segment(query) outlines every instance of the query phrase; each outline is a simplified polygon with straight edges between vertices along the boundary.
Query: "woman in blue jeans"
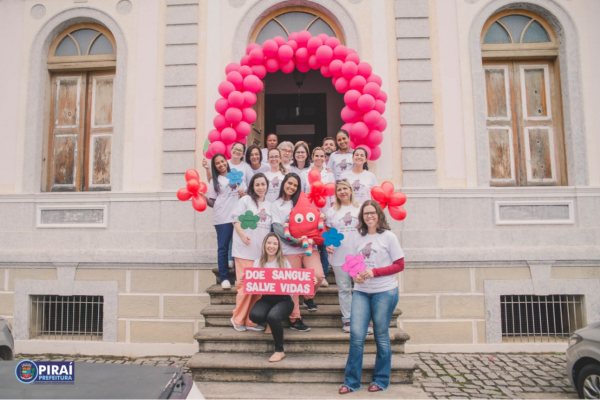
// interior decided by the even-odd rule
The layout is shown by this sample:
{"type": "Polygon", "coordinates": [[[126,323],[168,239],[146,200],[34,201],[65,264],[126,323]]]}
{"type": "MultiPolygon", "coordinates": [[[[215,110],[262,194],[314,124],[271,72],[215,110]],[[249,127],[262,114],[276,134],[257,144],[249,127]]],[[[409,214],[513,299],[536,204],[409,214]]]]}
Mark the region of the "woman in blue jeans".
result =
{"type": "Polygon", "coordinates": [[[354,255],[363,255],[366,269],[353,278],[355,283],[352,301],[350,326],[351,330],[349,354],[345,371],[345,381],[338,391],[341,395],[361,389],[361,379],[364,347],[369,321],[373,320],[375,341],[377,349],[374,373],[368,391],[373,392],[386,390],[390,382],[392,352],[389,335],[389,327],[393,312],[398,302],[398,283],[396,275],[404,269],[404,255],[397,237],[391,231],[381,207],[376,201],[368,200],[362,204],[358,218],[358,236],[354,238],[354,255]]]}

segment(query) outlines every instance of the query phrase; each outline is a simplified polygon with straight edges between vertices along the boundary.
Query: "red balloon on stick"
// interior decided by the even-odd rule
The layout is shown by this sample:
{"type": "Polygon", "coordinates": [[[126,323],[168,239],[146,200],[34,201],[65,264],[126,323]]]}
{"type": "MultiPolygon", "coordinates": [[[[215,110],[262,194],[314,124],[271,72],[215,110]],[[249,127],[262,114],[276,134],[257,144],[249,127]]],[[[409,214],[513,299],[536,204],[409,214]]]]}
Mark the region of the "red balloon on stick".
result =
{"type": "Polygon", "coordinates": [[[333,196],[335,192],[335,184],[333,183],[326,183],[324,187],[323,195],[327,197],[333,196]]]}
{"type": "Polygon", "coordinates": [[[192,201],[192,206],[196,211],[201,212],[202,212],[206,209],[207,205],[206,201],[203,196],[197,194],[193,196],[192,201]]]}
{"type": "Polygon", "coordinates": [[[186,182],[192,180],[192,179],[199,180],[199,175],[197,171],[193,169],[189,169],[185,172],[185,176],[186,182]]]}
{"type": "Polygon", "coordinates": [[[371,190],[371,197],[380,204],[383,210],[388,206],[391,217],[397,220],[402,220],[406,218],[407,212],[401,207],[406,201],[406,196],[401,192],[394,192],[394,186],[391,182],[387,181],[380,186],[373,187],[371,190]]]}
{"type": "Polygon", "coordinates": [[[313,185],[312,184],[317,181],[321,181],[321,175],[319,172],[319,171],[313,169],[313,170],[310,171],[308,175],[309,180],[309,184],[313,185]]]}
{"type": "Polygon", "coordinates": [[[199,181],[195,179],[192,179],[188,181],[186,187],[189,193],[194,194],[195,194],[198,192],[200,185],[199,186],[199,181]]]}
{"type": "Polygon", "coordinates": [[[192,198],[192,194],[185,188],[183,188],[178,190],[177,195],[178,200],[182,201],[186,201],[192,198]]]}
{"type": "Polygon", "coordinates": [[[399,206],[390,206],[389,209],[390,216],[396,220],[400,221],[405,219],[407,215],[407,214],[404,208],[399,206]]]}

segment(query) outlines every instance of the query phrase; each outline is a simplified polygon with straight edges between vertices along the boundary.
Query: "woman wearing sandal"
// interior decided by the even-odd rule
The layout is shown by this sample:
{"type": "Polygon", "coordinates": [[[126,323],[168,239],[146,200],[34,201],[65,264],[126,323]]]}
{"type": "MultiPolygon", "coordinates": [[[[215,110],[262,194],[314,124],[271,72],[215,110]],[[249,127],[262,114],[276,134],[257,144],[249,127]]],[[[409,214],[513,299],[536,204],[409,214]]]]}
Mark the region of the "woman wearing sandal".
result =
{"type": "Polygon", "coordinates": [[[353,250],[355,255],[363,255],[366,269],[353,278],[355,283],[351,311],[351,331],[349,352],[345,372],[345,381],[338,391],[341,395],[360,389],[365,339],[369,322],[372,318],[374,325],[374,334],[377,350],[374,372],[368,389],[369,393],[385,390],[389,387],[392,354],[389,333],[389,327],[393,312],[398,302],[398,283],[396,275],[404,269],[404,255],[396,235],[392,233],[382,209],[376,201],[366,200],[361,207],[358,219],[358,235],[354,240],[353,250]]]}
{"type": "MultiPolygon", "coordinates": [[[[282,360],[285,356],[283,344],[284,334],[282,322],[290,316],[294,307],[291,295],[263,295],[252,307],[249,316],[250,320],[257,324],[263,324],[268,323],[275,342],[275,352],[269,359],[270,362],[277,362],[282,360]]],[[[253,268],[291,268],[290,264],[283,255],[281,242],[277,234],[270,233],[263,239],[261,256],[253,263],[253,268]]]]}

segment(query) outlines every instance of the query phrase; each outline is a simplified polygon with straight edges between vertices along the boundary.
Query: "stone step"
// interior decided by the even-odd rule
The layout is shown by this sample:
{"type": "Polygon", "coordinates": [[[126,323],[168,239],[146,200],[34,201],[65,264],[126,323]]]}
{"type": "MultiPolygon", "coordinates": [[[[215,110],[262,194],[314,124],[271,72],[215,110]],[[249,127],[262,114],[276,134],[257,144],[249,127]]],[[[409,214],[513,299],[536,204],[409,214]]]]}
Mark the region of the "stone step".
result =
{"type": "MultiPolygon", "coordinates": [[[[251,353],[271,353],[275,350],[271,333],[251,331],[239,332],[230,327],[206,327],[195,333],[194,339],[198,341],[200,352],[251,353]]],[[[350,334],[342,332],[340,328],[313,328],[308,332],[300,332],[287,329],[284,332],[285,353],[340,354],[348,354],[350,334]]],[[[394,354],[404,353],[404,342],[410,339],[409,335],[400,328],[392,328],[389,330],[392,349],[394,354]]],[[[373,335],[368,335],[365,342],[365,354],[376,354],[376,348],[373,335]]]]}
{"type": "MultiPolygon", "coordinates": [[[[317,354],[290,354],[282,361],[275,363],[268,362],[269,354],[219,353],[196,353],[188,362],[186,366],[191,369],[194,381],[203,382],[234,382],[313,383],[343,383],[347,354],[331,354],[324,356],[317,354]]],[[[392,359],[392,365],[390,378],[391,384],[411,384],[416,366],[414,359],[405,355],[394,355],[392,359]]],[[[371,380],[375,362],[375,355],[369,354],[364,357],[362,376],[362,382],[368,384],[371,380]]]]}
{"type": "MultiPolygon", "coordinates": [[[[332,284],[336,284],[335,277],[333,270],[330,268],[329,274],[326,276],[328,283],[332,284]]],[[[215,276],[217,285],[221,283],[218,268],[213,268],[212,271],[215,276]]],[[[235,282],[236,278],[233,268],[229,268],[229,272],[230,282],[235,282]]]]}
{"type": "MultiPolygon", "coordinates": [[[[210,296],[210,304],[214,305],[235,304],[237,292],[237,288],[233,287],[230,289],[222,289],[220,285],[211,285],[206,291],[210,296]]],[[[339,305],[338,292],[337,285],[332,285],[325,287],[321,287],[317,292],[314,299],[317,305],[325,304],[323,305],[339,305]]],[[[300,296],[300,303],[303,304],[303,296],[300,296]]]]}
{"type": "MultiPolygon", "coordinates": [[[[310,312],[304,307],[300,307],[301,317],[305,324],[311,327],[342,327],[341,312],[339,305],[320,305],[317,303],[318,307],[318,311],[314,312],[310,312]]],[[[205,323],[207,327],[212,326],[232,326],[230,321],[235,305],[208,305],[202,309],[201,313],[205,318],[205,323]]],[[[397,327],[396,320],[401,314],[401,310],[398,309],[394,310],[392,319],[390,323],[390,327],[397,327]]],[[[288,321],[284,321],[284,326],[289,326],[288,321]]]]}

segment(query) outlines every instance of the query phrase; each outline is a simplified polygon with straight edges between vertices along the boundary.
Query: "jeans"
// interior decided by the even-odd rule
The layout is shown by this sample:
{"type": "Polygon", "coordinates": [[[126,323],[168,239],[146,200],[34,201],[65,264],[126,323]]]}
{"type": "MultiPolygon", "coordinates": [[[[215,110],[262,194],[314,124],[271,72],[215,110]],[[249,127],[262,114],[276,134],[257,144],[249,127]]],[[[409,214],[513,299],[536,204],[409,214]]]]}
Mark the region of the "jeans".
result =
{"type": "Polygon", "coordinates": [[[350,322],[352,299],[352,279],[348,272],[342,270],[342,266],[332,266],[335,276],[336,281],[338,288],[338,295],[340,307],[342,315],[342,319],[343,323],[350,322]]]}
{"type": "Polygon", "coordinates": [[[292,312],[294,305],[289,295],[263,295],[254,305],[250,311],[249,316],[250,320],[257,324],[269,323],[275,343],[275,352],[283,352],[283,340],[284,334],[282,320],[287,319],[292,312]]]}
{"type": "Polygon", "coordinates": [[[320,253],[320,258],[324,274],[326,279],[327,276],[329,272],[329,265],[328,254],[326,250],[326,246],[324,245],[318,245],[319,255],[320,253]]]}
{"type": "Polygon", "coordinates": [[[398,302],[399,296],[398,288],[387,291],[373,294],[355,291],[352,297],[350,347],[345,372],[345,380],[344,384],[354,391],[361,388],[361,378],[363,361],[364,345],[369,321],[373,319],[374,335],[377,351],[374,371],[371,381],[384,390],[388,388],[390,379],[392,354],[389,333],[389,326],[393,312],[398,302]]]}
{"type": "Polygon", "coordinates": [[[218,266],[220,277],[221,282],[225,281],[225,280],[229,281],[228,253],[230,244],[232,242],[233,228],[233,223],[227,223],[225,224],[215,225],[215,229],[217,234],[218,250],[218,266]]]}

